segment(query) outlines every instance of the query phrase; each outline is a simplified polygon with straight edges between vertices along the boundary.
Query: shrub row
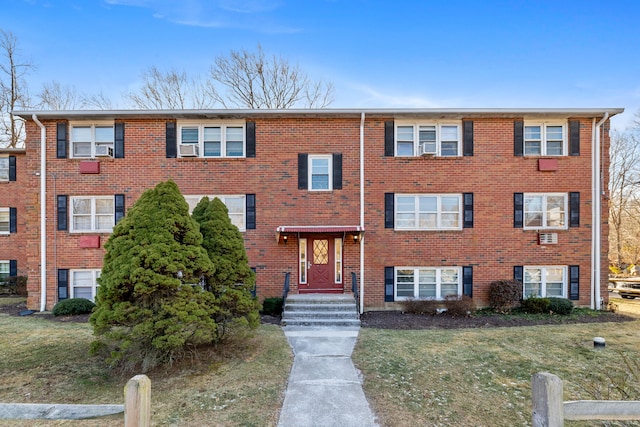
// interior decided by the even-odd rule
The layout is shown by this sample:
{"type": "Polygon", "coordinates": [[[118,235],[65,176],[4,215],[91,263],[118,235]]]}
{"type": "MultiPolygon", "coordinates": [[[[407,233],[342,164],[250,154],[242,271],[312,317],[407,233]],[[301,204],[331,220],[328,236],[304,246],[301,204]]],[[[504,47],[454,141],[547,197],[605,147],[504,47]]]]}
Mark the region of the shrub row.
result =
{"type": "Polygon", "coordinates": [[[445,312],[449,315],[455,317],[465,317],[474,313],[475,307],[472,298],[464,296],[449,295],[443,300],[421,299],[409,299],[401,302],[404,312],[409,313],[418,314],[435,315],[441,312],[445,312]]]}

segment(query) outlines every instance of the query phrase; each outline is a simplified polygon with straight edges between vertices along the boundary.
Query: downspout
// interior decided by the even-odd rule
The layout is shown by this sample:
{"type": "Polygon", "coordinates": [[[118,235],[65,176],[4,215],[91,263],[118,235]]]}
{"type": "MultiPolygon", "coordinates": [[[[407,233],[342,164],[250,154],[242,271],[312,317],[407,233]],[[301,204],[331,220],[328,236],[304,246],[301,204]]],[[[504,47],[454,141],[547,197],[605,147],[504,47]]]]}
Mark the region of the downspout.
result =
{"type": "MultiPolygon", "coordinates": [[[[361,112],[360,135],[360,224],[361,236],[365,236],[362,232],[364,229],[364,158],[364,133],[365,113],[361,112]]],[[[359,311],[361,315],[364,311],[364,259],[365,261],[364,252],[364,238],[359,239],[360,249],[360,304],[359,311]]]]}
{"type": "Polygon", "coordinates": [[[601,274],[601,226],[602,194],[603,194],[601,178],[601,151],[600,128],[609,119],[609,113],[605,112],[603,118],[595,125],[595,118],[593,118],[594,127],[593,125],[592,170],[592,181],[593,185],[592,196],[593,203],[592,214],[593,219],[592,234],[592,277],[591,284],[593,297],[591,307],[592,309],[601,310],[601,304],[600,286],[601,274]]]}
{"type": "Polygon", "coordinates": [[[36,114],[32,114],[32,118],[36,124],[40,127],[41,131],[40,162],[40,256],[40,280],[41,284],[40,301],[40,311],[46,311],[46,305],[47,283],[46,276],[47,272],[46,265],[46,128],[38,119],[36,114]]]}

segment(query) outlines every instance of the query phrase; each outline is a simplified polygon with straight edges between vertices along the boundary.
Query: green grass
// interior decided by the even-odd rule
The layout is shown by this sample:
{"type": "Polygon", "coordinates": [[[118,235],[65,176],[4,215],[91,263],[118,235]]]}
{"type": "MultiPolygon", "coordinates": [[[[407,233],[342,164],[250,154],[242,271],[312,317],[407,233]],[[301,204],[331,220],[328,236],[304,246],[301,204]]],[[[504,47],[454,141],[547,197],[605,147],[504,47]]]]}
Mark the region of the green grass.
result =
{"type": "MultiPolygon", "coordinates": [[[[365,392],[381,426],[531,426],[531,375],[545,370],[557,375],[565,382],[565,400],[586,399],[619,399],[618,395],[607,385],[615,383],[623,385],[640,399],[640,380],[637,366],[632,379],[624,377],[640,352],[640,322],[600,323],[503,328],[409,331],[362,328],[353,359],[363,374],[365,392]],[[593,339],[598,335],[607,340],[606,350],[593,350],[593,339]]],[[[152,421],[154,426],[276,426],[292,361],[291,351],[280,327],[263,324],[252,339],[235,342],[209,353],[202,353],[167,370],[148,373],[152,383],[152,421]]],[[[124,385],[129,377],[114,375],[96,360],[87,356],[92,334],[90,325],[47,320],[37,315],[16,317],[0,314],[0,401],[29,403],[122,403],[124,385]]],[[[22,426],[121,426],[122,416],[92,421],[1,421],[1,425],[22,426]]],[[[604,425],[600,423],[566,422],[567,427],[604,425]]]]}
{"type": "MultiPolygon", "coordinates": [[[[245,339],[201,353],[170,368],[148,373],[152,386],[152,423],[156,426],[218,425],[223,426],[275,426],[277,422],[292,361],[291,350],[280,328],[273,325],[262,325],[253,338],[245,339]]],[[[0,402],[31,403],[83,403],[88,404],[123,403],[123,389],[130,376],[114,375],[96,359],[87,355],[92,338],[91,325],[47,320],[37,315],[16,317],[0,314],[0,379],[0,402]]],[[[22,426],[44,425],[99,426],[121,426],[123,421],[121,416],[91,421],[1,421],[1,425],[22,426]]]]}
{"type": "MultiPolygon", "coordinates": [[[[625,371],[622,354],[636,358],[640,347],[640,321],[618,323],[605,323],[484,329],[410,331],[362,329],[353,357],[355,364],[363,372],[365,393],[382,426],[526,426],[531,424],[531,375],[545,370],[557,375],[564,381],[565,400],[592,399],[615,399],[614,393],[608,391],[607,385],[625,371]],[[607,339],[606,350],[593,350],[593,339],[596,335],[607,339]]],[[[603,425],[600,423],[589,423],[566,422],[567,426],[603,425]]],[[[635,391],[638,395],[639,372],[635,372],[635,391]]]]}

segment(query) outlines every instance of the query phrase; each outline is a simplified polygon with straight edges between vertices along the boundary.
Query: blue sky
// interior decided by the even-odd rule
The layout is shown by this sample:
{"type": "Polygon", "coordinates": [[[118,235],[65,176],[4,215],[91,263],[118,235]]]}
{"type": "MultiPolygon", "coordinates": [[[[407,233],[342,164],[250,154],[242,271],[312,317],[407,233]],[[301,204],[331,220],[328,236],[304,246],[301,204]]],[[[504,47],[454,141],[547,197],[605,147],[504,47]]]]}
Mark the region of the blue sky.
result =
{"type": "Polygon", "coordinates": [[[55,81],[89,94],[102,92],[121,108],[120,94],[138,87],[141,73],[151,65],[163,70],[177,69],[204,76],[215,57],[240,49],[254,50],[258,43],[269,53],[280,55],[304,69],[314,79],[324,79],[335,83],[334,108],[626,108],[625,114],[613,118],[614,127],[624,129],[640,108],[640,2],[635,0],[610,1],[440,0],[72,0],[5,0],[0,7],[0,28],[13,32],[23,53],[38,67],[29,76],[30,91],[37,93],[44,82],[55,81]]]}

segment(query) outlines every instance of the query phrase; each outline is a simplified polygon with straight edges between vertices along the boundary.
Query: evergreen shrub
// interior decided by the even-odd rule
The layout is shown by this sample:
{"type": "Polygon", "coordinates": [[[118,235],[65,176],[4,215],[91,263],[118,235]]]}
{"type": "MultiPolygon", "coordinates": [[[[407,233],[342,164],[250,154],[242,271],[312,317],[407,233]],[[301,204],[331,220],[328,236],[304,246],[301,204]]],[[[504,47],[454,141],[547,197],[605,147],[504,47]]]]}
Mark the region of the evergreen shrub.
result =
{"type": "Polygon", "coordinates": [[[75,315],[90,314],[93,310],[96,305],[91,301],[87,299],[83,298],[72,298],[59,301],[53,308],[51,313],[55,316],[62,316],[75,315]]]}

